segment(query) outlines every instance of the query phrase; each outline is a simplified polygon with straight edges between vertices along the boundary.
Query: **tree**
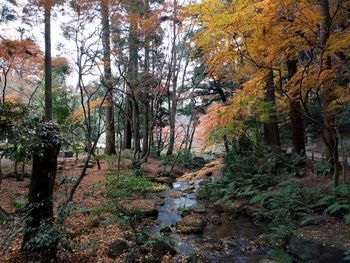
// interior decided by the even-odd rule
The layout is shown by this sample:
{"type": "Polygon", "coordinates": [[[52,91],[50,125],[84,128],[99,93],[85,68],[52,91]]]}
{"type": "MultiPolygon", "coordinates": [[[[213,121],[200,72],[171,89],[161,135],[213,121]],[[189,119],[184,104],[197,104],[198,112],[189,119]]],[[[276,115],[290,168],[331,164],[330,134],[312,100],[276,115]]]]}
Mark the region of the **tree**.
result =
{"type": "Polygon", "coordinates": [[[276,103],[275,93],[274,82],[274,77],[273,72],[274,71],[270,70],[267,72],[266,79],[266,88],[265,101],[268,105],[268,116],[267,120],[264,124],[264,135],[266,144],[272,146],[280,146],[280,139],[277,120],[276,103]]]}
{"type": "Polygon", "coordinates": [[[303,118],[317,125],[323,137],[328,159],[334,165],[334,181],[336,186],[339,171],[337,137],[335,130],[339,123],[335,123],[334,118],[335,109],[348,102],[347,87],[339,81],[348,71],[344,66],[347,58],[345,54],[349,47],[346,43],[349,37],[344,20],[348,14],[348,3],[341,1],[283,1],[267,0],[254,2],[240,1],[231,2],[213,1],[204,1],[189,7],[190,13],[196,15],[194,19],[201,27],[194,39],[211,74],[215,76],[222,74],[229,78],[234,79],[245,74],[249,76],[260,74],[260,70],[271,70],[275,76],[276,93],[290,105],[294,149],[298,152],[303,151],[303,129],[299,129],[297,121],[303,118]],[[309,105],[311,100],[316,101],[323,117],[322,121],[317,120],[310,114],[309,105]],[[297,61],[296,65],[290,61],[297,61]]]}
{"type": "Polygon", "coordinates": [[[102,30],[103,57],[104,69],[104,79],[103,83],[108,91],[108,95],[106,99],[107,103],[106,114],[106,144],[105,153],[108,155],[116,154],[115,145],[115,129],[113,104],[113,95],[111,65],[111,53],[110,55],[111,50],[110,39],[109,1],[107,0],[101,0],[100,6],[101,10],[102,30]]]}
{"type": "Polygon", "coordinates": [[[22,249],[26,251],[37,251],[45,255],[54,256],[56,253],[57,240],[53,239],[48,241],[43,244],[37,244],[35,240],[38,240],[38,236],[47,231],[51,231],[54,219],[53,214],[53,197],[57,167],[57,159],[60,148],[59,130],[57,125],[52,122],[52,76],[51,43],[51,13],[54,2],[50,0],[46,0],[38,4],[44,9],[44,17],[45,31],[44,35],[45,41],[45,113],[44,122],[40,122],[41,128],[37,134],[43,146],[38,149],[38,151],[33,153],[33,165],[28,197],[28,216],[26,220],[26,225],[23,238],[22,249]]]}
{"type": "Polygon", "coordinates": [[[172,37],[172,67],[171,71],[172,81],[172,89],[170,98],[171,98],[168,103],[169,103],[169,116],[170,114],[169,121],[170,130],[169,139],[169,143],[166,155],[171,156],[173,153],[175,141],[175,132],[177,104],[177,80],[178,76],[176,68],[178,63],[177,58],[177,47],[176,43],[177,35],[177,22],[178,24],[177,17],[177,8],[178,10],[177,1],[175,0],[173,2],[173,14],[172,37]]]}

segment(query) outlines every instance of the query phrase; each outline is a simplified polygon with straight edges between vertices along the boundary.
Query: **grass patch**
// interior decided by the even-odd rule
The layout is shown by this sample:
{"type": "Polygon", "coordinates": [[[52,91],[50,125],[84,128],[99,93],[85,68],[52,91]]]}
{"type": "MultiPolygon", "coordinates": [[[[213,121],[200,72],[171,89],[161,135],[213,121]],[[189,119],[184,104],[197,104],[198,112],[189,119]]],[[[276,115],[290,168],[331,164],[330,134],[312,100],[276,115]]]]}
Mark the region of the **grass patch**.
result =
{"type": "Polygon", "coordinates": [[[13,198],[10,203],[11,206],[17,211],[21,211],[25,209],[27,204],[28,203],[26,199],[20,198],[21,199],[13,198]]]}
{"type": "Polygon", "coordinates": [[[151,191],[152,187],[152,182],[147,178],[139,176],[126,176],[116,171],[112,171],[114,172],[109,172],[106,176],[105,187],[106,185],[106,198],[113,198],[131,196],[129,195],[135,193],[140,194],[144,194],[151,191]]]}

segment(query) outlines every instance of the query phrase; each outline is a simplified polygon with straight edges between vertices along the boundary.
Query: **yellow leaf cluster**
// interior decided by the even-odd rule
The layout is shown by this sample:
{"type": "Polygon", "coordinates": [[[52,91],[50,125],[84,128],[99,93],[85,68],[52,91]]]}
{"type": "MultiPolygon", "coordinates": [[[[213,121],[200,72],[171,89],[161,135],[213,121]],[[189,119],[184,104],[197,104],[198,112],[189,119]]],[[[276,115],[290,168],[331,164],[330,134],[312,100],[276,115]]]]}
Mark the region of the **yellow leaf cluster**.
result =
{"type": "Polygon", "coordinates": [[[93,100],[85,104],[84,107],[79,108],[71,115],[69,119],[72,124],[77,124],[83,122],[85,119],[84,112],[84,108],[86,112],[91,111],[99,107],[103,106],[103,107],[107,105],[106,102],[102,101],[104,100],[100,98],[100,99],[93,100]]]}

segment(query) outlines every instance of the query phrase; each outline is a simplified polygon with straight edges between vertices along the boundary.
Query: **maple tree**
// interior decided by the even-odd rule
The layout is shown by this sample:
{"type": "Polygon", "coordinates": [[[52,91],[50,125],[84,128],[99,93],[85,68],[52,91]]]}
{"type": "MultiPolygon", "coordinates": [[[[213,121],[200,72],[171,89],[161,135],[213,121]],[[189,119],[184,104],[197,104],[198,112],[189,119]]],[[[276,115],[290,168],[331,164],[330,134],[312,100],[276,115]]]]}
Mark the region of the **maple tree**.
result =
{"type": "MultiPolygon", "coordinates": [[[[270,84],[256,86],[256,90],[272,86],[276,86],[274,93],[289,102],[293,128],[293,143],[295,151],[300,152],[304,151],[303,132],[301,122],[303,118],[316,123],[323,134],[328,160],[333,163],[335,185],[338,185],[338,140],[335,130],[338,124],[333,121],[337,102],[347,103],[348,87],[339,83],[338,76],[346,74],[347,70],[343,66],[347,58],[345,51],[350,47],[345,43],[350,37],[344,22],[347,12],[348,1],[281,1],[267,0],[265,1],[234,1],[230,2],[214,1],[206,1],[190,6],[187,11],[193,15],[193,22],[201,26],[193,40],[194,40],[202,55],[203,60],[207,63],[210,74],[220,77],[224,73],[226,78],[237,80],[241,76],[259,76],[268,70],[270,84]],[[308,110],[308,103],[313,96],[319,98],[319,106],[323,116],[323,122],[313,119],[308,110]],[[335,37],[339,45],[334,44],[335,37]],[[273,73],[275,80],[270,79],[273,73]]],[[[268,88],[265,94],[273,110],[265,124],[274,123],[274,131],[265,129],[265,138],[273,134],[275,144],[279,144],[276,136],[277,128],[274,118],[278,110],[274,105],[274,99],[269,94],[268,88]]],[[[225,107],[239,107],[234,102],[225,107]]],[[[233,118],[227,117],[227,123],[231,122],[233,118]]]]}
{"type": "MultiPolygon", "coordinates": [[[[29,98],[28,89],[23,86],[28,86],[32,83],[34,84],[39,80],[42,73],[42,56],[41,51],[37,44],[34,41],[26,39],[18,40],[14,40],[3,38],[0,43],[0,57],[1,61],[0,64],[1,74],[0,81],[2,88],[1,104],[6,103],[6,96],[8,95],[12,97],[20,97],[20,93],[26,92],[29,98]],[[22,81],[16,84],[15,85],[14,80],[19,79],[22,81]],[[8,86],[10,82],[11,87],[8,86]],[[19,87],[15,86],[19,85],[19,87]]],[[[22,97],[23,102],[25,102],[22,97]]]]}

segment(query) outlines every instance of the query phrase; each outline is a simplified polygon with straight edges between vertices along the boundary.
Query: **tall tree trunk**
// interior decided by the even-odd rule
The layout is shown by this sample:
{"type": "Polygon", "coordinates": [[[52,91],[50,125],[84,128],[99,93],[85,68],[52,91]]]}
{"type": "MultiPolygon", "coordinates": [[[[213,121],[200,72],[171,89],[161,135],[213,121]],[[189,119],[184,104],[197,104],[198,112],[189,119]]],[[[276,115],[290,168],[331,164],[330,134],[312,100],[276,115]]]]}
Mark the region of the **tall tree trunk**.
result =
{"type": "Polygon", "coordinates": [[[107,89],[107,94],[106,101],[107,105],[106,110],[106,144],[105,153],[108,155],[116,154],[115,143],[115,131],[113,103],[113,89],[112,84],[111,65],[110,42],[110,33],[109,10],[109,0],[101,0],[102,37],[103,51],[104,75],[104,84],[107,89]]]}
{"type": "Polygon", "coordinates": [[[171,104],[171,108],[169,114],[170,114],[169,127],[170,125],[169,143],[166,155],[170,157],[173,153],[175,142],[176,117],[177,107],[177,77],[176,70],[177,60],[176,39],[176,8],[177,2],[178,1],[174,0],[174,12],[173,31],[172,56],[172,83],[171,104]]]}
{"type": "Polygon", "coordinates": [[[132,104],[129,98],[128,97],[126,104],[127,109],[126,110],[126,114],[129,116],[125,116],[125,120],[124,137],[124,148],[127,149],[131,149],[132,147],[132,129],[130,121],[130,119],[132,115],[132,104]]]}
{"type": "MultiPolygon", "coordinates": [[[[41,123],[42,127],[45,132],[42,132],[39,139],[46,143],[42,148],[42,153],[35,153],[33,156],[33,163],[28,198],[28,210],[26,224],[24,231],[22,246],[22,250],[27,251],[32,249],[32,242],[36,243],[38,233],[42,230],[46,231],[50,235],[54,219],[53,216],[53,196],[57,167],[57,158],[59,153],[60,145],[58,141],[59,133],[58,127],[52,123],[52,84],[51,45],[51,15],[52,1],[45,1],[44,7],[45,39],[45,123],[41,123]],[[40,229],[48,225],[48,228],[40,229]]],[[[36,249],[39,249],[41,253],[51,256],[55,256],[57,243],[55,239],[43,244],[38,243],[36,249]]]]}
{"type": "Polygon", "coordinates": [[[147,100],[144,104],[144,126],[143,139],[142,154],[142,158],[147,158],[149,154],[149,128],[150,130],[149,123],[149,101],[147,100]]]}
{"type": "MultiPolygon", "coordinates": [[[[293,94],[290,94],[291,101],[290,102],[290,114],[292,129],[292,141],[294,153],[295,152],[299,154],[305,154],[305,131],[303,123],[303,119],[301,110],[301,106],[300,101],[297,94],[291,93],[293,94]]],[[[297,61],[295,60],[287,60],[288,77],[289,81],[297,72],[297,61]]]]}
{"type": "MultiPolygon", "coordinates": [[[[339,182],[340,168],[338,146],[338,140],[336,132],[336,126],[334,112],[329,109],[331,104],[333,100],[331,92],[331,87],[326,84],[322,86],[322,94],[321,92],[322,100],[323,123],[324,127],[322,133],[323,131],[323,137],[326,149],[326,159],[332,164],[334,180],[334,186],[338,186],[339,182]]],[[[329,0],[319,0],[320,12],[322,19],[320,26],[320,44],[322,55],[326,47],[327,41],[329,39],[331,23],[331,18],[330,11],[329,0]]],[[[328,56],[321,61],[323,69],[326,70],[331,68],[331,58],[328,56]]]]}
{"type": "Polygon", "coordinates": [[[57,240],[54,239],[45,241],[48,243],[43,244],[37,243],[38,235],[43,234],[42,231],[50,236],[54,234],[49,232],[52,231],[52,225],[54,220],[53,215],[53,197],[57,167],[57,157],[59,153],[60,146],[55,140],[59,132],[57,126],[50,123],[43,123],[42,125],[46,132],[40,139],[47,142],[42,151],[33,155],[32,171],[29,189],[28,200],[28,215],[26,219],[26,225],[24,232],[22,246],[22,250],[30,251],[34,250],[41,253],[46,256],[51,257],[55,256],[56,250],[57,240]],[[37,246],[33,247],[32,241],[37,246]]]}
{"type": "Polygon", "coordinates": [[[264,124],[264,131],[265,141],[268,145],[273,146],[280,146],[280,139],[277,119],[276,104],[275,93],[274,80],[273,71],[269,70],[266,77],[266,90],[265,101],[270,104],[269,105],[270,109],[269,110],[269,117],[268,121],[264,124]]]}
{"type": "Polygon", "coordinates": [[[133,104],[133,108],[132,121],[133,121],[132,125],[134,144],[134,158],[139,159],[141,151],[140,140],[140,130],[139,109],[138,104],[134,99],[133,104]]]}
{"type": "MultiPolygon", "coordinates": [[[[147,161],[147,159],[149,155],[149,145],[150,113],[150,84],[151,86],[150,79],[150,37],[146,35],[145,44],[145,61],[144,74],[146,78],[146,80],[144,84],[144,89],[143,104],[144,108],[143,115],[143,129],[144,127],[143,136],[142,157],[143,161],[147,161]]],[[[149,1],[145,1],[146,11],[146,17],[148,17],[149,13],[149,1]]]]}
{"type": "Polygon", "coordinates": [[[128,8],[130,25],[129,32],[129,55],[128,76],[129,88],[131,107],[131,117],[132,121],[131,126],[133,140],[134,156],[136,158],[138,158],[141,151],[140,143],[139,124],[139,118],[138,91],[139,87],[138,74],[138,31],[137,33],[138,27],[137,22],[134,18],[139,13],[138,7],[138,3],[135,1],[128,1],[128,8]]]}
{"type": "Polygon", "coordinates": [[[45,67],[44,65],[45,73],[45,121],[51,121],[52,119],[52,69],[51,46],[51,11],[52,5],[51,0],[47,1],[43,1],[45,2],[44,7],[44,17],[45,31],[44,35],[45,41],[45,67]]]}

